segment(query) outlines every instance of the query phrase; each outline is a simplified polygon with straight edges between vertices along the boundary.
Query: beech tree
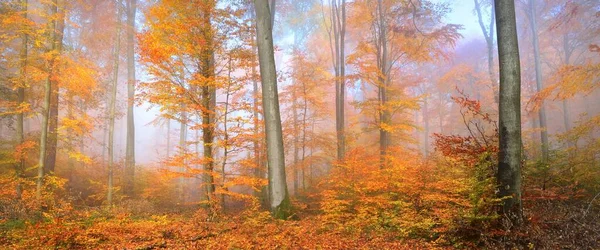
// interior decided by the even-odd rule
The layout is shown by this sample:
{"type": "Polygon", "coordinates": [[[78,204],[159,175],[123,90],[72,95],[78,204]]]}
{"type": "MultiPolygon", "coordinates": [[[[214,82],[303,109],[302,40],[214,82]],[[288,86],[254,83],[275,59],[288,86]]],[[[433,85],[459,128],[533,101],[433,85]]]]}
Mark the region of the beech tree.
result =
{"type": "Polygon", "coordinates": [[[267,153],[270,207],[271,212],[275,218],[280,218],[284,219],[291,215],[291,205],[288,193],[286,180],[283,144],[277,85],[277,79],[274,55],[270,8],[267,0],[255,0],[257,41],[261,80],[262,84],[262,97],[265,125],[267,153]]]}
{"type": "Polygon", "coordinates": [[[520,103],[521,84],[519,51],[516,26],[515,7],[514,1],[508,0],[497,0],[495,3],[495,10],[497,30],[500,80],[499,117],[499,157],[497,177],[499,191],[498,195],[503,201],[501,212],[509,218],[512,223],[518,225],[523,222],[521,194],[521,156],[522,152],[521,143],[521,107],[520,103]]]}

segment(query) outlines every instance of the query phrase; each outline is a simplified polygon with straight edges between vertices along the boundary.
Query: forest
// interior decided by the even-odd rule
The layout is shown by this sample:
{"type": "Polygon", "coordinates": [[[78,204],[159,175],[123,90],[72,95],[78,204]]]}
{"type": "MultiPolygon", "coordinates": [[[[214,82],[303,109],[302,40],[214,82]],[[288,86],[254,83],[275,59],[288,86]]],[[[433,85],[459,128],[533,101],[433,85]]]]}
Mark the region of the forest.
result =
{"type": "Polygon", "coordinates": [[[600,1],[591,0],[1,0],[0,7],[0,249],[600,249],[600,1]]]}

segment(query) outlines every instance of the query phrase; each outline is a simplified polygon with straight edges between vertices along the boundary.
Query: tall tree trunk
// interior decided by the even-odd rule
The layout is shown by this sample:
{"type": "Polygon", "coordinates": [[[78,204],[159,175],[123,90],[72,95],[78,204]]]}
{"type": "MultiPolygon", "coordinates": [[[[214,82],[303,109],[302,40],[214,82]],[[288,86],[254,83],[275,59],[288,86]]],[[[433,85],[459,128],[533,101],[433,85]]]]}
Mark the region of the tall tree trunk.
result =
{"type": "Polygon", "coordinates": [[[390,113],[387,108],[387,88],[389,78],[387,46],[387,25],[384,12],[382,0],[378,0],[377,5],[377,10],[376,25],[378,29],[377,32],[376,46],[377,54],[377,64],[379,72],[378,81],[379,120],[380,124],[379,126],[380,138],[379,145],[380,143],[380,168],[384,168],[387,164],[387,155],[390,139],[389,131],[386,130],[391,121],[390,113]]]}
{"type": "MultiPolygon", "coordinates": [[[[45,172],[49,174],[55,171],[57,153],[58,131],[59,96],[60,91],[57,80],[53,77],[50,78],[51,94],[49,115],[48,142],[46,155],[45,172]]],[[[54,47],[57,56],[62,53],[63,44],[62,42],[64,34],[64,22],[65,14],[64,9],[65,5],[64,2],[54,1],[54,6],[51,8],[56,8],[58,16],[56,18],[54,43],[54,47]]],[[[54,74],[58,74],[58,67],[53,69],[54,74]]]]}
{"type": "MultiPolygon", "coordinates": [[[[226,98],[225,102],[223,128],[224,128],[223,149],[223,159],[221,169],[221,186],[224,192],[226,190],[225,184],[226,182],[226,167],[228,158],[229,148],[228,120],[229,106],[229,102],[232,82],[231,77],[232,70],[231,63],[231,56],[228,63],[228,84],[226,90],[226,98]]],[[[225,192],[221,196],[221,204],[223,211],[225,208],[225,192]]]]}
{"type": "Polygon", "coordinates": [[[134,47],[135,25],[135,20],[137,7],[136,4],[137,0],[127,0],[127,53],[128,91],[127,114],[127,132],[126,149],[125,180],[123,188],[125,194],[131,197],[134,192],[135,160],[135,135],[134,112],[134,101],[136,77],[135,70],[135,56],[134,47]]]}
{"type": "Polygon", "coordinates": [[[478,22],[483,34],[486,41],[487,50],[488,58],[487,56],[488,62],[488,74],[492,85],[491,85],[494,95],[494,99],[497,104],[499,100],[497,84],[497,80],[496,75],[494,71],[494,22],[496,13],[492,7],[491,16],[490,18],[489,29],[486,29],[485,25],[484,25],[482,13],[481,9],[480,0],[474,0],[475,8],[478,18],[478,22]]]}
{"type": "Polygon", "coordinates": [[[333,33],[333,44],[331,44],[333,57],[332,59],[335,73],[335,88],[336,124],[337,146],[337,159],[342,160],[345,155],[345,107],[345,35],[346,25],[345,0],[341,0],[341,4],[336,0],[331,0],[331,22],[333,33]]]}
{"type": "MultiPolygon", "coordinates": [[[[180,153],[183,157],[182,167],[180,168],[180,172],[183,173],[187,172],[187,160],[186,162],[187,147],[186,143],[187,139],[187,113],[185,104],[181,104],[181,109],[182,111],[181,115],[180,128],[180,137],[179,141],[180,153]]],[[[178,182],[180,195],[180,201],[184,203],[187,201],[185,195],[186,191],[185,182],[185,178],[182,176],[178,178],[178,182]]]]}
{"type": "Polygon", "coordinates": [[[427,158],[429,154],[429,117],[428,98],[426,95],[424,99],[423,115],[425,130],[424,129],[425,134],[424,139],[424,154],[425,158],[427,158]]]}
{"type": "MultiPolygon", "coordinates": [[[[54,55],[49,61],[47,66],[48,74],[47,78],[45,79],[44,100],[42,115],[40,143],[40,151],[38,165],[38,173],[36,183],[36,198],[40,203],[42,198],[42,189],[45,170],[46,158],[46,153],[48,138],[48,129],[49,117],[51,105],[50,101],[51,97],[51,78],[54,73],[54,62],[55,60],[54,55]]],[[[49,52],[54,52],[57,48],[57,43],[56,41],[58,36],[57,31],[57,24],[55,21],[51,21],[49,25],[49,29],[51,32],[49,41],[51,45],[49,52]]],[[[55,16],[57,12],[58,1],[54,0],[50,9],[50,16],[55,16]]]]}
{"type": "Polygon", "coordinates": [[[257,40],[262,89],[263,110],[264,114],[268,164],[270,207],[272,213],[275,218],[287,218],[291,212],[291,206],[286,183],[285,164],[281,123],[278,97],[276,69],[275,64],[273,43],[271,21],[271,15],[267,0],[254,0],[257,23],[256,27],[257,31],[257,40]]]}
{"type": "MultiPolygon", "coordinates": [[[[203,154],[205,163],[204,167],[207,174],[204,175],[204,184],[206,187],[207,198],[212,199],[215,191],[215,184],[213,175],[214,167],[213,145],[214,137],[214,124],[216,96],[215,88],[211,83],[207,82],[201,87],[202,103],[202,116],[203,146],[203,154]]],[[[214,81],[214,56],[211,18],[211,13],[215,6],[215,2],[206,1],[207,6],[203,6],[205,9],[203,22],[204,26],[203,38],[206,43],[205,49],[202,53],[201,67],[203,76],[210,81],[214,81]]]]}
{"type": "Polygon", "coordinates": [[[297,101],[296,87],[292,85],[292,104],[293,128],[294,132],[293,141],[293,163],[292,167],[293,179],[293,194],[296,195],[298,194],[299,180],[298,161],[299,163],[299,139],[298,141],[299,133],[298,115],[297,108],[297,101]]]}
{"type": "Polygon", "coordinates": [[[111,207],[113,203],[113,190],[114,154],[114,130],[115,124],[116,102],[117,92],[119,64],[120,41],[121,23],[121,13],[120,0],[115,1],[116,13],[116,22],[115,44],[113,54],[113,84],[111,87],[111,92],[109,108],[110,110],[109,114],[108,151],[108,189],[107,202],[109,207],[111,207]]]}
{"type": "MultiPolygon", "coordinates": [[[[529,0],[529,17],[530,25],[532,33],[532,40],[534,51],[534,55],[536,78],[536,89],[538,93],[543,89],[542,82],[542,72],[540,60],[540,52],[539,45],[537,28],[535,4],[535,0],[529,0]]],[[[538,112],[540,127],[540,136],[542,144],[541,146],[542,154],[542,162],[547,163],[549,156],[549,148],[547,128],[546,114],[544,104],[542,103],[538,112]]]]}
{"type": "MultiPolygon", "coordinates": [[[[27,71],[28,43],[28,34],[25,30],[21,35],[20,67],[20,82],[17,91],[17,101],[19,105],[23,105],[25,102],[25,89],[27,85],[27,71]]],[[[17,183],[16,188],[16,198],[20,200],[22,196],[22,179],[24,178],[25,164],[25,158],[21,155],[19,159],[17,159],[16,170],[17,183]]],[[[25,142],[24,129],[24,115],[21,111],[17,116],[17,123],[16,128],[17,136],[17,142],[20,146],[25,142]]],[[[21,4],[22,12],[22,16],[24,20],[28,20],[28,0],[23,0],[21,4]]],[[[24,30],[29,28],[25,27],[24,30]]]]}
{"type": "Polygon", "coordinates": [[[510,0],[495,0],[495,6],[498,42],[498,51],[500,66],[499,135],[499,160],[497,178],[499,190],[498,196],[504,200],[501,212],[509,218],[512,223],[519,226],[523,221],[522,212],[521,189],[521,158],[522,154],[521,133],[520,89],[521,85],[519,50],[516,26],[515,9],[514,1],[510,0]]]}

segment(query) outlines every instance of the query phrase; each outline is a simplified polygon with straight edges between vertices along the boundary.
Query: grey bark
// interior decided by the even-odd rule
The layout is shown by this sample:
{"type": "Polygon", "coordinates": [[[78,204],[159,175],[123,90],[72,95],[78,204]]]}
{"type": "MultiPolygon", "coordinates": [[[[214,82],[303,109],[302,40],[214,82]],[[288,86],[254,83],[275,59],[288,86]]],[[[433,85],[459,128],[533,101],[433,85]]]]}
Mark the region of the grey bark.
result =
{"type": "Polygon", "coordinates": [[[280,113],[278,97],[276,68],[275,65],[272,33],[271,18],[267,0],[255,0],[257,40],[260,70],[262,86],[262,95],[265,126],[268,166],[269,191],[270,201],[270,210],[275,218],[287,218],[290,214],[291,206],[286,183],[285,164],[280,113]]]}
{"type": "Polygon", "coordinates": [[[127,120],[126,151],[125,178],[124,186],[123,186],[125,194],[131,197],[134,191],[135,161],[135,134],[134,111],[134,101],[136,77],[135,70],[135,53],[134,49],[135,21],[137,7],[136,6],[137,0],[127,0],[127,71],[128,85],[127,83],[128,94],[127,99],[127,120]]]}
{"type": "Polygon", "coordinates": [[[513,224],[520,225],[523,221],[522,213],[521,190],[521,158],[522,154],[521,131],[520,90],[521,83],[519,51],[516,26],[515,9],[514,1],[510,0],[495,0],[495,6],[498,42],[499,69],[500,75],[499,130],[499,160],[497,178],[499,192],[498,197],[504,198],[501,213],[508,217],[513,224]]]}

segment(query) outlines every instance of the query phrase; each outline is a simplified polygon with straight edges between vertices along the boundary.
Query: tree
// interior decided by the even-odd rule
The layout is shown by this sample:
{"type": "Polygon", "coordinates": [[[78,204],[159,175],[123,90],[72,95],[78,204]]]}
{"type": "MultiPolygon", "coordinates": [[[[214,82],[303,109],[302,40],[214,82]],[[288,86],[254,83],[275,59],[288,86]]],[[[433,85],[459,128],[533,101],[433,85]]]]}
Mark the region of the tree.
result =
{"type": "Polygon", "coordinates": [[[523,221],[521,195],[521,156],[522,152],[521,143],[521,122],[520,99],[520,90],[521,84],[519,51],[516,27],[515,7],[514,1],[508,0],[497,0],[495,3],[495,10],[497,30],[500,80],[499,117],[499,159],[497,177],[499,191],[498,195],[503,201],[501,213],[507,216],[512,223],[519,226],[523,221]]]}
{"type": "Polygon", "coordinates": [[[290,216],[291,205],[288,193],[286,179],[282,131],[278,97],[276,68],[275,66],[270,9],[267,0],[255,0],[257,40],[260,70],[262,86],[262,96],[266,136],[270,206],[271,212],[274,217],[284,219],[290,216]]]}
{"type": "Polygon", "coordinates": [[[494,29],[495,11],[492,3],[492,7],[489,26],[486,29],[484,22],[482,12],[482,7],[483,1],[479,0],[474,0],[475,8],[476,14],[477,12],[478,22],[485,39],[487,48],[488,69],[488,73],[494,95],[494,101],[498,104],[498,95],[496,74],[494,71],[494,58],[493,54],[494,50],[494,29]]]}
{"type": "Polygon", "coordinates": [[[342,160],[345,155],[345,149],[346,145],[345,140],[345,114],[344,110],[345,104],[345,62],[345,45],[346,23],[346,0],[330,0],[330,27],[326,27],[328,32],[333,65],[335,74],[335,109],[336,123],[337,145],[337,159],[342,160]]]}
{"type": "Polygon", "coordinates": [[[133,112],[136,79],[135,68],[135,61],[134,40],[135,32],[136,4],[137,0],[127,0],[127,59],[127,77],[128,81],[127,85],[128,89],[127,102],[127,119],[126,154],[125,175],[124,192],[130,196],[133,194],[134,188],[135,162],[135,134],[134,111],[133,112]]]}
{"type": "MultiPolygon", "coordinates": [[[[534,60],[535,68],[536,84],[537,92],[542,91],[543,87],[542,82],[542,71],[540,59],[540,51],[538,37],[537,21],[536,8],[535,0],[529,0],[528,3],[529,7],[528,16],[532,34],[532,40],[534,51],[534,60]]],[[[539,119],[540,131],[542,155],[542,162],[544,163],[548,162],[549,154],[548,135],[546,121],[546,114],[545,109],[543,103],[541,103],[538,111],[539,119]]]]}
{"type": "Polygon", "coordinates": [[[121,23],[121,11],[120,0],[115,0],[116,16],[116,20],[115,41],[113,57],[113,84],[110,91],[109,115],[108,142],[108,188],[107,201],[109,208],[113,203],[114,185],[113,181],[114,167],[114,131],[116,111],[117,88],[119,71],[119,63],[121,23]]]}
{"type": "MultiPolygon", "coordinates": [[[[25,104],[25,89],[28,84],[27,81],[27,67],[28,63],[27,59],[28,55],[28,41],[29,37],[27,32],[23,31],[21,35],[20,65],[20,81],[19,85],[17,89],[17,104],[20,106],[25,104]]],[[[20,199],[22,195],[22,189],[21,180],[24,176],[25,166],[25,158],[22,156],[18,159],[16,175],[18,179],[16,190],[17,199],[20,199]]],[[[17,141],[20,146],[25,142],[24,131],[24,112],[17,113],[17,141]]],[[[29,21],[27,12],[28,10],[28,0],[23,0],[21,4],[22,12],[22,17],[25,21],[29,21]]]]}
{"type": "Polygon", "coordinates": [[[52,79],[53,78],[57,51],[60,47],[62,43],[62,38],[59,42],[59,39],[63,37],[59,33],[60,25],[57,23],[59,22],[56,16],[58,12],[58,0],[53,0],[51,5],[49,17],[50,19],[50,34],[49,38],[50,48],[47,52],[50,56],[50,59],[46,62],[47,76],[44,85],[44,100],[42,114],[40,145],[40,152],[38,164],[38,170],[36,184],[36,197],[38,201],[41,201],[42,195],[42,189],[44,176],[46,169],[46,158],[49,128],[48,128],[51,111],[52,79]]]}
{"type": "MultiPolygon", "coordinates": [[[[58,141],[58,125],[60,88],[57,77],[50,77],[51,85],[51,94],[49,115],[48,142],[46,155],[45,172],[47,173],[51,173],[55,171],[58,141]]],[[[53,2],[52,7],[57,9],[56,16],[52,17],[56,25],[55,32],[56,37],[54,38],[55,48],[55,57],[59,57],[63,51],[63,43],[65,23],[64,24],[65,16],[65,2],[57,1],[53,2]]],[[[53,66],[53,74],[59,74],[59,67],[53,66]]]]}

